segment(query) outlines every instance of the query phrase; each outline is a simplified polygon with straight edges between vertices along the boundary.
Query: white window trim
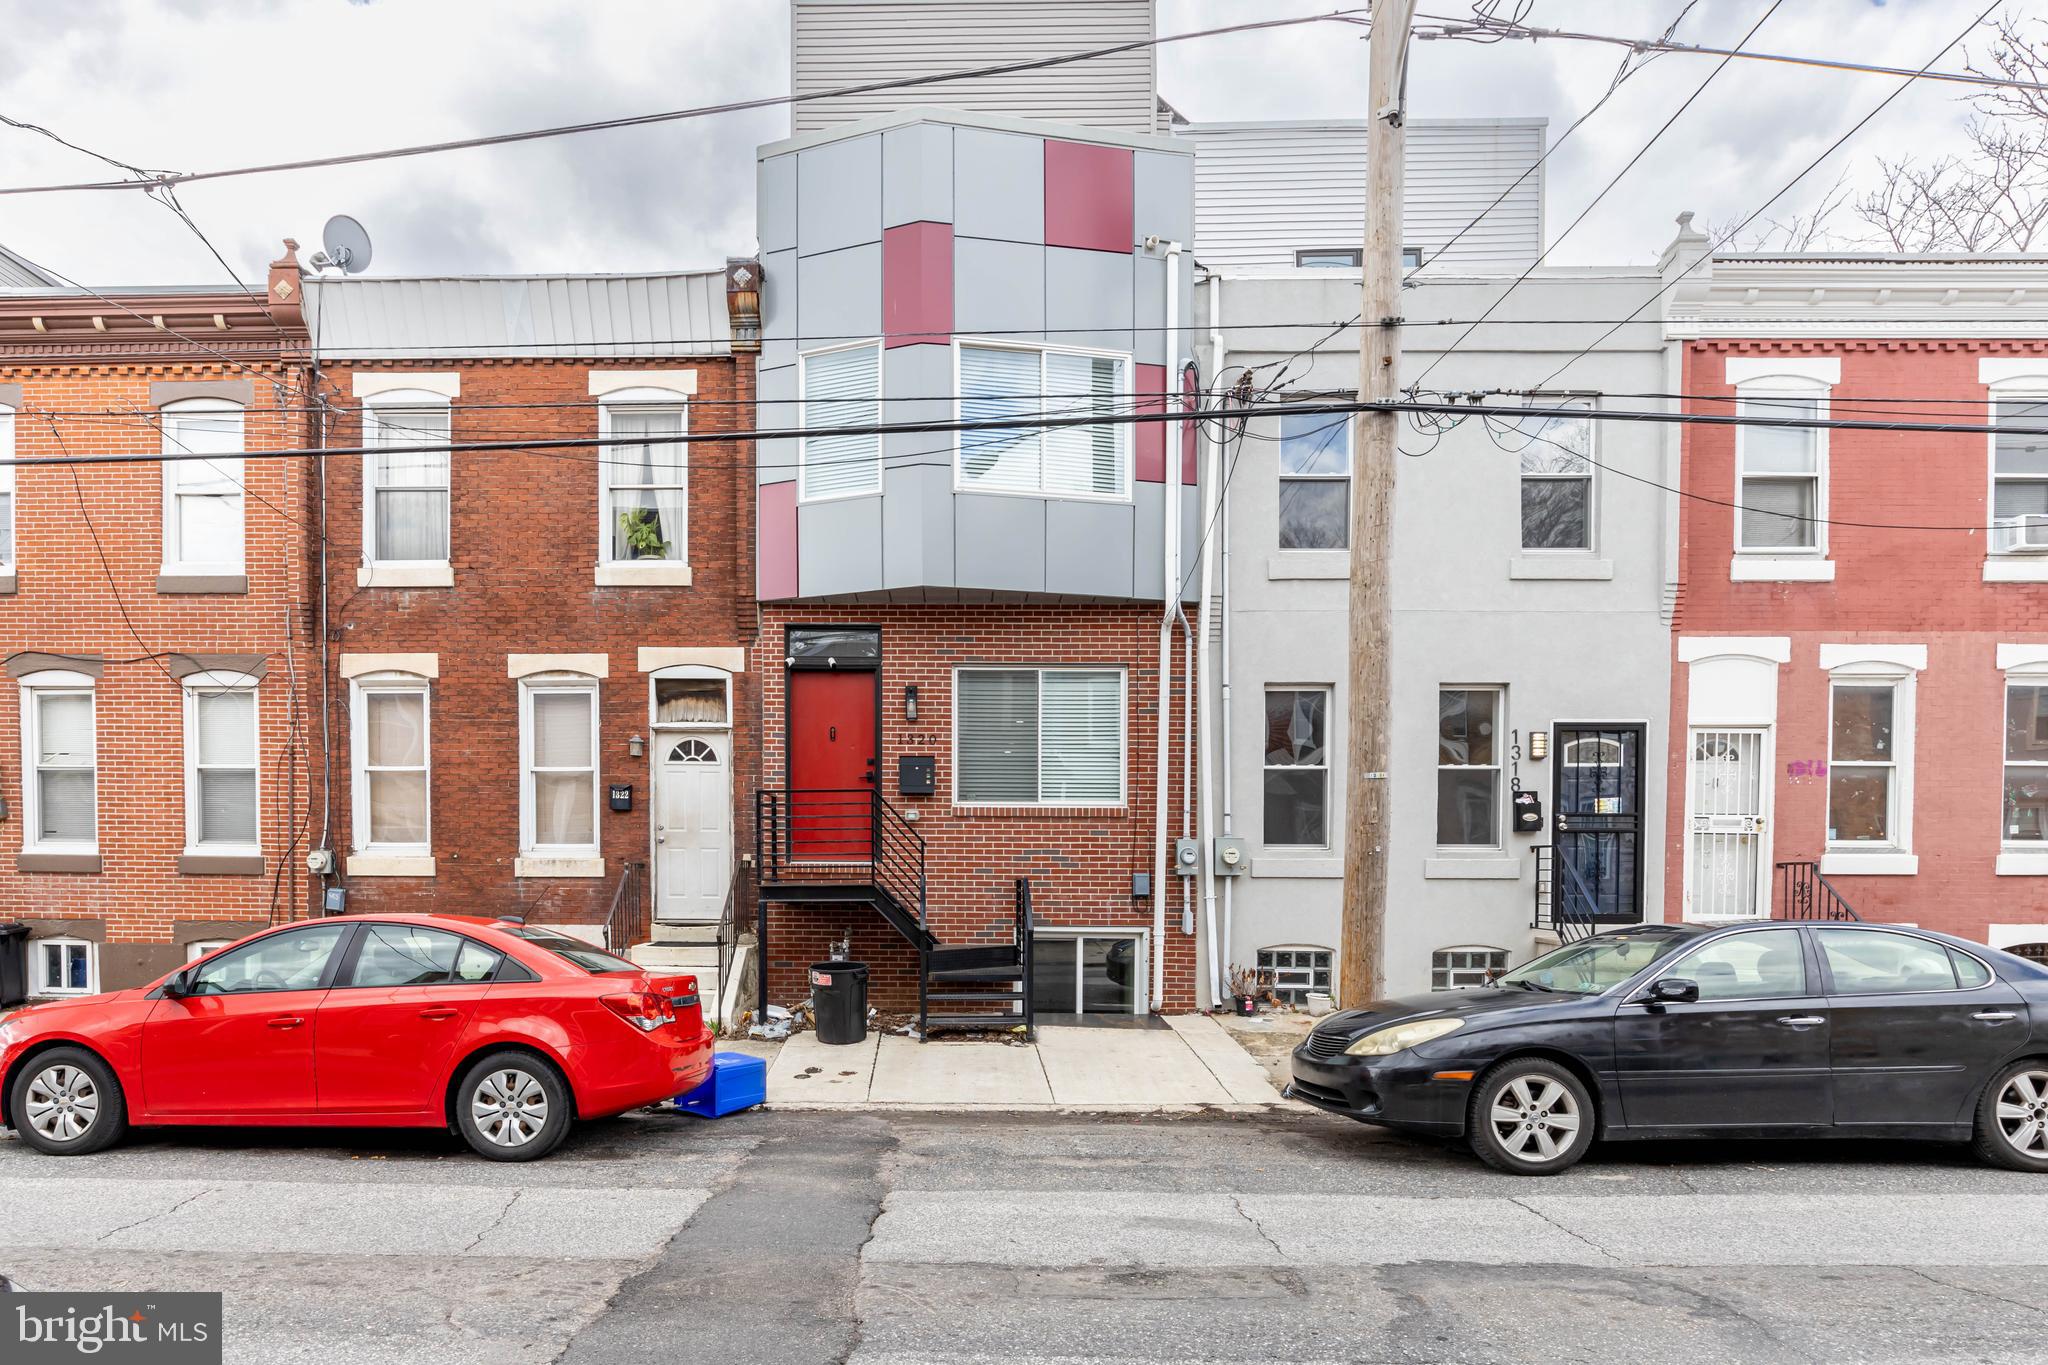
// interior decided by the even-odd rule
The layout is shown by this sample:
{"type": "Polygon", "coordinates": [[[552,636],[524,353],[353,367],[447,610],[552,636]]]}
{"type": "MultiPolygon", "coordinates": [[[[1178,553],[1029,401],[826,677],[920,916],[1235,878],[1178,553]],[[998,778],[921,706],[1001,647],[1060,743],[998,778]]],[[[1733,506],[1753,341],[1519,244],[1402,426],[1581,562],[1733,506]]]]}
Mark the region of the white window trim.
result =
{"type": "MultiPolygon", "coordinates": [[[[1863,875],[1911,875],[1917,872],[1917,860],[1912,853],[1914,798],[1917,673],[1925,664],[1925,646],[1821,646],[1821,658],[1829,673],[1827,730],[1829,786],[1824,798],[1824,820],[1831,819],[1835,694],[1837,686],[1889,686],[1893,693],[1891,777],[1887,823],[1889,838],[1881,842],[1826,839],[1821,871],[1863,875]]],[[[1850,761],[1846,766],[1858,768],[1885,766],[1875,761],[1850,761]]]]}
{"type": "MultiPolygon", "coordinates": [[[[1998,809],[1999,853],[1996,860],[1995,876],[2048,876],[2048,840],[2011,840],[2006,835],[2004,807],[2005,770],[2015,762],[2006,756],[2006,718],[2010,704],[2010,690],[2013,685],[2048,687],[2048,645],[1999,643],[1996,648],[1996,662],[2002,674],[1996,732],[2000,786],[1998,809]]],[[[2041,764],[2044,774],[2048,774],[2048,763],[2041,764]]]]}
{"type": "MultiPolygon", "coordinates": [[[[796,430],[803,431],[809,427],[805,382],[808,364],[815,357],[858,349],[872,349],[876,356],[875,408],[878,418],[882,412],[885,381],[886,349],[878,336],[800,352],[797,357],[796,430]]],[[[805,476],[810,438],[800,435],[796,441],[798,454],[796,476],[798,501],[805,504],[837,501],[860,497],[877,497],[885,491],[886,467],[883,437],[876,435],[875,443],[873,487],[816,494],[808,492],[805,476]]]]}
{"type": "MultiPolygon", "coordinates": [[[[557,862],[581,867],[601,856],[603,794],[601,737],[602,729],[602,701],[599,678],[588,674],[559,672],[530,675],[519,680],[519,755],[520,861],[536,865],[557,862]],[[578,693],[590,696],[592,841],[586,844],[540,844],[537,839],[537,810],[534,798],[534,770],[532,761],[534,698],[540,693],[578,693]]],[[[601,875],[601,863],[598,874],[560,869],[555,875],[601,875]]],[[[540,871],[530,875],[549,875],[540,871]]]]}
{"type": "MultiPolygon", "coordinates": [[[[1132,502],[1136,482],[1134,424],[1118,423],[1111,428],[1117,442],[1121,487],[1115,495],[1045,488],[1044,451],[1044,428],[1035,432],[1039,445],[1039,487],[1036,491],[988,487],[968,481],[963,467],[964,454],[956,435],[954,459],[954,492],[979,495],[1125,504],[1132,502]]],[[[954,421],[964,421],[961,381],[961,351],[963,346],[1037,354],[1039,358],[1039,394],[1050,393],[1045,373],[1047,357],[1054,354],[1116,360],[1123,376],[1119,392],[1135,393],[1135,369],[1131,352],[1078,346],[1021,342],[1011,339],[964,336],[955,338],[952,346],[954,421]]],[[[1042,398],[1037,408],[1048,411],[1061,401],[1079,401],[1042,398]]]]}
{"type": "Polygon", "coordinates": [[[1450,991],[1485,985],[1487,981],[1486,969],[1450,966],[1438,967],[1438,959],[1448,954],[1459,953],[1481,953],[1495,955],[1499,958],[1498,969],[1506,969],[1511,954],[1509,950],[1497,946],[1480,944],[1457,944],[1431,950],[1430,970],[1432,991],[1450,991]],[[1440,986],[1435,982],[1438,970],[1454,975],[1461,972],[1480,971],[1480,979],[1467,985],[1449,984],[1440,986]]]}
{"type": "MultiPolygon", "coordinates": [[[[599,585],[663,584],[688,586],[690,582],[690,506],[691,484],[687,442],[679,445],[682,462],[680,481],[684,514],[674,558],[656,560],[616,559],[611,554],[613,514],[610,506],[614,465],[606,457],[615,447],[600,445],[597,556],[599,585]]],[[[601,396],[598,408],[599,439],[606,440],[613,436],[612,424],[617,409],[639,407],[674,408],[681,413],[682,435],[690,432],[690,396],[677,389],[642,386],[606,390],[601,396]]]]}
{"type": "Polygon", "coordinates": [[[1332,787],[1332,735],[1334,728],[1334,687],[1328,684],[1269,684],[1264,689],[1262,700],[1275,692],[1296,693],[1319,693],[1323,698],[1324,731],[1323,760],[1320,764],[1272,764],[1262,749],[1260,767],[1262,808],[1261,812],[1260,847],[1310,853],[1329,850],[1331,846],[1332,816],[1336,805],[1332,787]],[[1269,841],[1264,824],[1263,802],[1265,773],[1275,771],[1320,771],[1323,775],[1323,841],[1315,844],[1277,844],[1269,841]]]}
{"type": "MultiPolygon", "coordinates": [[[[1148,995],[1150,984],[1149,965],[1152,961],[1149,930],[1142,927],[1085,927],[1033,924],[1033,940],[1041,938],[1083,939],[1096,938],[1130,939],[1135,941],[1133,995],[1131,1015],[1143,1015],[1149,1012],[1148,995]]],[[[1080,1002],[1080,977],[1077,969],[1074,1000],[1077,1007],[1080,1002]]]]}
{"type": "MultiPolygon", "coordinates": [[[[1586,474],[1527,474],[1520,470],[1517,450],[1516,488],[1517,558],[1545,565],[1561,559],[1576,561],[1570,570],[1560,566],[1556,571],[1559,577],[1591,576],[1579,571],[1584,561],[1597,560],[1600,543],[1599,531],[1601,496],[1598,396],[1582,392],[1536,393],[1525,400],[1525,406],[1555,408],[1583,406],[1588,415],[1589,443],[1586,474]],[[1531,547],[1524,543],[1520,496],[1523,484],[1532,479],[1548,483],[1582,479],[1587,483],[1586,543],[1583,547],[1531,547]]],[[[1535,577],[1547,576],[1540,571],[1514,576],[1535,577]]],[[[1604,577],[1612,578],[1611,562],[1604,577]]]]}
{"type": "Polygon", "coordinates": [[[88,939],[67,936],[31,939],[27,946],[31,956],[29,995],[36,997],[83,997],[99,993],[99,984],[97,943],[88,939]],[[53,985],[45,974],[43,949],[50,946],[83,947],[87,964],[87,985],[83,989],[53,985]]]}
{"type": "MultiPolygon", "coordinates": [[[[1506,722],[1506,686],[1502,684],[1470,684],[1440,683],[1437,688],[1441,704],[1441,694],[1446,691],[1491,692],[1496,695],[1493,744],[1495,758],[1491,764],[1444,764],[1440,754],[1434,768],[1439,775],[1446,769],[1489,769],[1495,773],[1493,824],[1494,841],[1484,844],[1446,844],[1434,842],[1438,786],[1433,783],[1430,793],[1430,813],[1433,847],[1453,860],[1497,852],[1505,847],[1502,831],[1506,802],[1501,801],[1506,774],[1503,740],[1509,731],[1506,722]]],[[[1426,870],[1426,876],[1491,875],[1460,872],[1442,873],[1426,870]]],[[[1432,737],[1431,749],[1435,749],[1441,737],[1432,737]]],[[[1444,859],[1431,859],[1429,867],[1433,868],[1444,859]]],[[[1514,875],[1519,876],[1520,862],[1516,860],[1514,875]]]]}
{"type": "Polygon", "coordinates": [[[66,670],[46,670],[19,678],[21,707],[22,853],[97,854],[97,799],[99,793],[97,751],[97,679],[88,674],[66,670]],[[38,754],[40,749],[36,699],[43,694],[84,694],[93,702],[95,819],[93,837],[87,840],[43,840],[36,835],[40,825],[40,791],[38,754]]]}
{"type": "MultiPolygon", "coordinates": [[[[246,465],[241,454],[221,457],[243,464],[234,474],[214,466],[212,460],[201,461],[242,489],[231,496],[237,511],[238,533],[235,538],[236,555],[230,560],[200,560],[188,558],[178,535],[176,482],[181,468],[194,460],[162,461],[161,575],[171,577],[235,576],[246,573],[247,510],[249,501],[244,484],[246,465]]],[[[242,427],[241,449],[246,450],[246,408],[239,403],[223,399],[198,398],[165,403],[159,410],[160,450],[166,455],[187,454],[187,448],[173,441],[173,417],[204,413],[233,413],[242,427]]]]}
{"type": "MultiPolygon", "coordinates": [[[[1746,547],[1741,543],[1748,428],[1737,425],[1735,439],[1732,535],[1734,546],[1730,581],[1830,581],[1835,577],[1829,543],[1830,468],[1829,431],[1825,428],[1813,428],[1815,468],[1814,546],[1806,548],[1784,547],[1746,547]]],[[[1756,400],[1791,399],[1814,401],[1817,421],[1830,418],[1832,384],[1818,382],[1782,361],[1773,360],[1771,375],[1736,383],[1735,401],[1738,414],[1742,403],[1756,400]]],[[[1797,476],[1761,474],[1757,478],[1788,481],[1797,476]]]]}
{"type": "MultiPolygon", "coordinates": [[[[1987,389],[1986,412],[1987,424],[1995,427],[1999,402],[2048,402],[2048,363],[2036,357],[1984,357],[1980,359],[1980,380],[1987,389]]],[[[1986,433],[1986,494],[1984,522],[1986,529],[1986,556],[1982,580],[1988,582],[2048,582],[2048,556],[1997,550],[1990,545],[1995,535],[1997,472],[1997,432],[1986,433]]],[[[2025,481],[2048,482],[2048,476],[2019,476],[2025,481]]]]}
{"type": "Polygon", "coordinates": [[[256,680],[246,674],[230,672],[198,672],[182,678],[184,747],[185,854],[214,856],[261,855],[263,785],[262,780],[261,703],[256,680]],[[201,843],[198,747],[198,703],[200,695],[229,691],[247,692],[251,698],[253,800],[255,808],[255,838],[245,843],[201,843]]]}
{"type": "Polygon", "coordinates": [[[356,857],[350,858],[350,875],[401,875],[384,871],[386,867],[404,868],[416,875],[432,875],[433,781],[432,731],[433,689],[428,675],[389,670],[350,678],[351,838],[356,857]],[[368,748],[368,695],[376,692],[417,693],[422,696],[422,741],[427,797],[425,805],[426,838],[417,844],[375,843],[371,838],[368,748]]]}
{"type": "MultiPolygon", "coordinates": [[[[376,442],[373,434],[381,428],[382,410],[442,407],[449,410],[451,446],[454,440],[452,420],[453,394],[422,387],[380,388],[362,401],[364,457],[362,465],[363,565],[358,575],[358,585],[384,587],[431,587],[452,585],[452,537],[454,465],[452,450],[448,461],[447,540],[450,558],[401,560],[380,557],[376,539],[376,442]]],[[[407,446],[428,444],[417,440],[404,442],[407,446]]]]}
{"type": "Polygon", "coordinates": [[[16,409],[0,402],[0,490],[8,494],[8,511],[5,519],[6,543],[10,548],[9,553],[0,556],[0,577],[12,578],[19,556],[18,530],[20,493],[14,462],[16,451],[16,409]]]}
{"type": "Polygon", "coordinates": [[[192,941],[186,945],[185,961],[189,964],[208,954],[225,947],[237,940],[229,939],[206,939],[192,941]]]}
{"type": "Polygon", "coordinates": [[[1279,495],[1287,483],[1340,482],[1347,485],[1345,502],[1348,508],[1351,495],[1350,486],[1355,477],[1357,436],[1355,418],[1345,415],[1345,466],[1342,474],[1326,473],[1292,474],[1279,467],[1277,452],[1285,438],[1286,418],[1276,418],[1275,451],[1276,469],[1274,543],[1279,573],[1269,568],[1269,578],[1318,577],[1345,578],[1349,572],[1349,525],[1347,520],[1345,546],[1341,548],[1319,547],[1291,547],[1280,544],[1279,495]],[[1328,562],[1312,567],[1289,561],[1295,556],[1324,556],[1328,562]]]}
{"type": "Polygon", "coordinates": [[[988,664],[956,667],[952,672],[951,725],[951,798],[953,807],[963,809],[1105,809],[1125,806],[1129,797],[1128,769],[1130,744],[1129,687],[1128,673],[1121,665],[1085,664],[988,664]],[[1118,790],[1114,800],[1056,801],[967,801],[959,796],[960,759],[959,742],[960,718],[960,676],[975,672],[1031,672],[1040,676],[1038,727],[1035,743],[1041,764],[1044,751],[1043,728],[1042,676],[1047,672],[1114,673],[1119,681],[1118,711],[1120,724],[1118,790]]]}

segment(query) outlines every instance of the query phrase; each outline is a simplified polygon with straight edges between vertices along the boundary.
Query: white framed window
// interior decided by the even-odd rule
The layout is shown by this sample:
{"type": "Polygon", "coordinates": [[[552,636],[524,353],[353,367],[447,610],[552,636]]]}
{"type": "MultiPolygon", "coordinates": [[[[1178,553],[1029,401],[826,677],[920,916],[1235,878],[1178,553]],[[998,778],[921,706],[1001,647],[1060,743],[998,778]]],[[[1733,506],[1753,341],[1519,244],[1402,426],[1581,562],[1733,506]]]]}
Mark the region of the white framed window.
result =
{"type": "Polygon", "coordinates": [[[598,854],[598,684],[595,678],[573,674],[536,674],[520,680],[521,852],[536,857],[592,857],[598,854]]]}
{"type": "Polygon", "coordinates": [[[1900,714],[1902,683],[1891,679],[1837,676],[1830,686],[1827,841],[1830,848],[1903,848],[1900,809],[1903,793],[1896,732],[1911,719],[1900,714]]]}
{"type": "Polygon", "coordinates": [[[256,687],[245,675],[198,673],[183,679],[185,765],[186,851],[196,853],[259,853],[259,726],[256,687]]]}
{"type": "Polygon", "coordinates": [[[33,970],[28,992],[33,996],[82,996],[98,993],[97,945],[89,940],[65,937],[34,939],[29,945],[33,970]]]}
{"type": "MultiPolygon", "coordinates": [[[[800,354],[798,426],[802,429],[875,425],[880,418],[881,343],[868,341],[800,354]]],[[[872,494],[882,491],[881,437],[875,433],[801,437],[799,441],[799,496],[804,502],[872,494]]]]}
{"type": "Polygon", "coordinates": [[[1362,249],[1358,247],[1331,247],[1296,249],[1294,263],[1297,268],[1330,269],[1360,269],[1362,264],[1362,249]]]}
{"type": "Polygon", "coordinates": [[[647,438],[645,442],[600,446],[600,559],[606,563],[686,563],[688,559],[688,447],[685,442],[659,440],[688,432],[687,396],[657,387],[617,390],[604,396],[599,407],[600,439],[647,438]]]}
{"type": "Polygon", "coordinates": [[[1326,947],[1276,947],[1257,950],[1255,967],[1270,984],[1274,994],[1292,1004],[1303,1005],[1308,992],[1331,993],[1333,952],[1326,947]]]}
{"type": "Polygon", "coordinates": [[[1540,394],[1530,400],[1531,406],[1570,410],[1563,415],[1533,415],[1510,422],[1502,443],[1518,460],[1521,549],[1533,552],[1589,552],[1594,549],[1596,519],[1594,450],[1596,425],[1592,398],[1540,394]]]}
{"type": "Polygon", "coordinates": [[[1038,806],[1117,806],[1125,800],[1125,676],[1119,668],[959,668],[954,675],[954,801],[956,805],[1038,806]]]}
{"type": "Polygon", "coordinates": [[[164,460],[163,561],[167,574],[241,574],[245,564],[245,499],[243,486],[244,412],[240,404],[218,399],[192,399],[165,405],[160,412],[163,455],[185,457],[164,460]]]}
{"type": "Polygon", "coordinates": [[[1506,970],[1508,955],[1505,949],[1480,946],[1462,946],[1436,950],[1432,955],[1432,990],[1457,990],[1487,985],[1495,973],[1506,970]]]}
{"type": "MultiPolygon", "coordinates": [[[[1998,430],[1990,436],[1990,495],[1991,523],[1988,547],[1993,556],[2048,557],[2048,438],[1998,430]]],[[[1994,388],[1991,401],[1991,425],[1997,428],[2048,427],[2048,376],[2013,387],[1994,388]]]]}
{"type": "Polygon", "coordinates": [[[397,390],[381,392],[363,403],[364,485],[364,558],[369,565],[442,566],[450,559],[451,453],[447,450],[409,450],[405,447],[445,445],[452,440],[452,404],[446,396],[422,390],[397,390]]]}
{"type": "Polygon", "coordinates": [[[0,573],[11,572],[16,562],[16,486],[14,460],[15,454],[15,410],[10,406],[0,403],[0,573]]]}
{"type": "Polygon", "coordinates": [[[1286,414],[1281,417],[1278,462],[1278,549],[1283,550],[1345,550],[1348,546],[1352,457],[1352,418],[1346,414],[1286,414]]]}
{"type": "MultiPolygon", "coordinates": [[[[1743,425],[1736,428],[1736,551],[1740,554],[1825,557],[1827,547],[1825,518],[1828,504],[1828,432],[1814,427],[1764,427],[1743,425]]],[[[1737,386],[1736,412],[1743,418],[1826,419],[1829,408],[1827,388],[1776,378],[1737,386]]]]}
{"type": "Polygon", "coordinates": [[[351,678],[351,728],[353,844],[359,852],[402,857],[423,857],[431,854],[430,684],[424,676],[389,671],[351,678]]]}
{"type": "Polygon", "coordinates": [[[193,941],[187,944],[185,959],[188,964],[225,947],[235,940],[225,939],[206,939],[193,941]]]}
{"type": "MultiPolygon", "coordinates": [[[[964,340],[955,343],[959,421],[1018,419],[1043,412],[1058,416],[1113,415],[1128,408],[1133,390],[1128,354],[1075,348],[964,340]]],[[[1032,494],[1083,499],[1123,500],[1131,496],[1132,442],[1129,424],[1106,423],[1041,429],[1031,428],[960,432],[955,486],[964,491],[1032,494]]]]}
{"type": "Polygon", "coordinates": [[[1041,1014],[1142,1014],[1147,1012],[1148,935],[1141,930],[1044,928],[1034,932],[1032,986],[1034,1010],[1041,1014]]]}
{"type": "Polygon", "coordinates": [[[1266,732],[1263,766],[1263,843],[1270,847],[1328,847],[1329,775],[1328,723],[1330,693],[1328,689],[1268,689],[1265,694],[1266,732]]]}
{"type": "Polygon", "coordinates": [[[1436,840],[1439,847],[1493,848],[1501,845],[1501,750],[1503,691],[1500,687],[1444,687],[1439,691],[1439,711],[1436,840]]]}
{"type": "Polygon", "coordinates": [[[2048,853],[2048,673],[2009,675],[2005,687],[2005,712],[2001,842],[2007,848],[2048,853]]]}
{"type": "Polygon", "coordinates": [[[89,853],[97,851],[96,792],[96,723],[95,680],[87,674],[52,669],[21,678],[23,754],[23,852],[89,853]]]}

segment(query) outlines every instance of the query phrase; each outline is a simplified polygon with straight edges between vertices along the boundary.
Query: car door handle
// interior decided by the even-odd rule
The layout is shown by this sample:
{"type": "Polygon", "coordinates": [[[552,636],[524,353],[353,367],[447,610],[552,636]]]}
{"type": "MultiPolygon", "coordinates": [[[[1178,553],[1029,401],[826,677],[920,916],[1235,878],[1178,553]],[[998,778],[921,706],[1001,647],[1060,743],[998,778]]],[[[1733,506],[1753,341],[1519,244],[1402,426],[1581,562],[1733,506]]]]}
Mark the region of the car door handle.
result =
{"type": "Polygon", "coordinates": [[[1777,1023],[1791,1027],[1809,1027],[1823,1024],[1827,1021],[1824,1016],[1814,1015],[1790,1015],[1778,1017],[1777,1023]]]}
{"type": "Polygon", "coordinates": [[[446,1007],[424,1008],[419,1013],[419,1017],[426,1020],[441,1021],[456,1018],[458,1010],[446,1007]]]}
{"type": "Polygon", "coordinates": [[[1976,1012],[1971,1017],[1975,1020],[1994,1023],[2000,1023],[2012,1020],[2017,1017],[2017,1012],[2010,1010],[1999,1010],[1995,1009],[1976,1012]]]}
{"type": "Polygon", "coordinates": [[[278,1016],[268,1020],[268,1027],[276,1029],[291,1029],[303,1025],[305,1021],[303,1017],[295,1016],[278,1016]]]}

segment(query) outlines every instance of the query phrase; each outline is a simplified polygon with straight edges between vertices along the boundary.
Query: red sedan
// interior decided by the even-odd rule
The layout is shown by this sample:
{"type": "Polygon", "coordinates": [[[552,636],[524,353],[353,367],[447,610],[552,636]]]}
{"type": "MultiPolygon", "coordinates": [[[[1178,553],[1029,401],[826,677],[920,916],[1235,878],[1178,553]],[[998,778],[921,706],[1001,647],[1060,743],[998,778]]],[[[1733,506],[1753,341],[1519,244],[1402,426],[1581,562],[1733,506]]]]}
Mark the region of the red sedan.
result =
{"type": "Polygon", "coordinates": [[[660,976],[582,941],[518,922],[445,915],[399,915],[310,921],[269,930],[214,952],[147,987],[37,1006],[0,1022],[0,1121],[41,1152],[68,1155],[97,1151],[116,1141],[129,1125],[275,1125],[454,1128],[486,1159],[515,1161],[541,1158],[561,1142],[573,1120],[608,1116],[679,1094],[706,1078],[713,1058],[693,976],[660,976]]]}

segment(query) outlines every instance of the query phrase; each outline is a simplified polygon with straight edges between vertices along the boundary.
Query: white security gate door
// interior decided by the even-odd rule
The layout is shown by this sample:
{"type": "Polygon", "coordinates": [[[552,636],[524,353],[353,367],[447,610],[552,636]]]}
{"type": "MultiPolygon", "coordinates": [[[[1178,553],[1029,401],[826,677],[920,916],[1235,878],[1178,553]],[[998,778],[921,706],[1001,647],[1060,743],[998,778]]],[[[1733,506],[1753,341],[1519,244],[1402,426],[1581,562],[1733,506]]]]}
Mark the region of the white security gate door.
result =
{"type": "Polygon", "coordinates": [[[1691,732],[1688,783],[1687,919],[1712,920],[1759,917],[1768,911],[1762,902],[1765,867],[1765,731],[1753,729],[1696,729],[1691,732]]]}
{"type": "Polygon", "coordinates": [[[656,918],[663,921],[717,921],[722,915],[731,869],[730,734],[706,733],[679,738],[662,737],[659,752],[657,819],[655,832],[656,918]]]}

